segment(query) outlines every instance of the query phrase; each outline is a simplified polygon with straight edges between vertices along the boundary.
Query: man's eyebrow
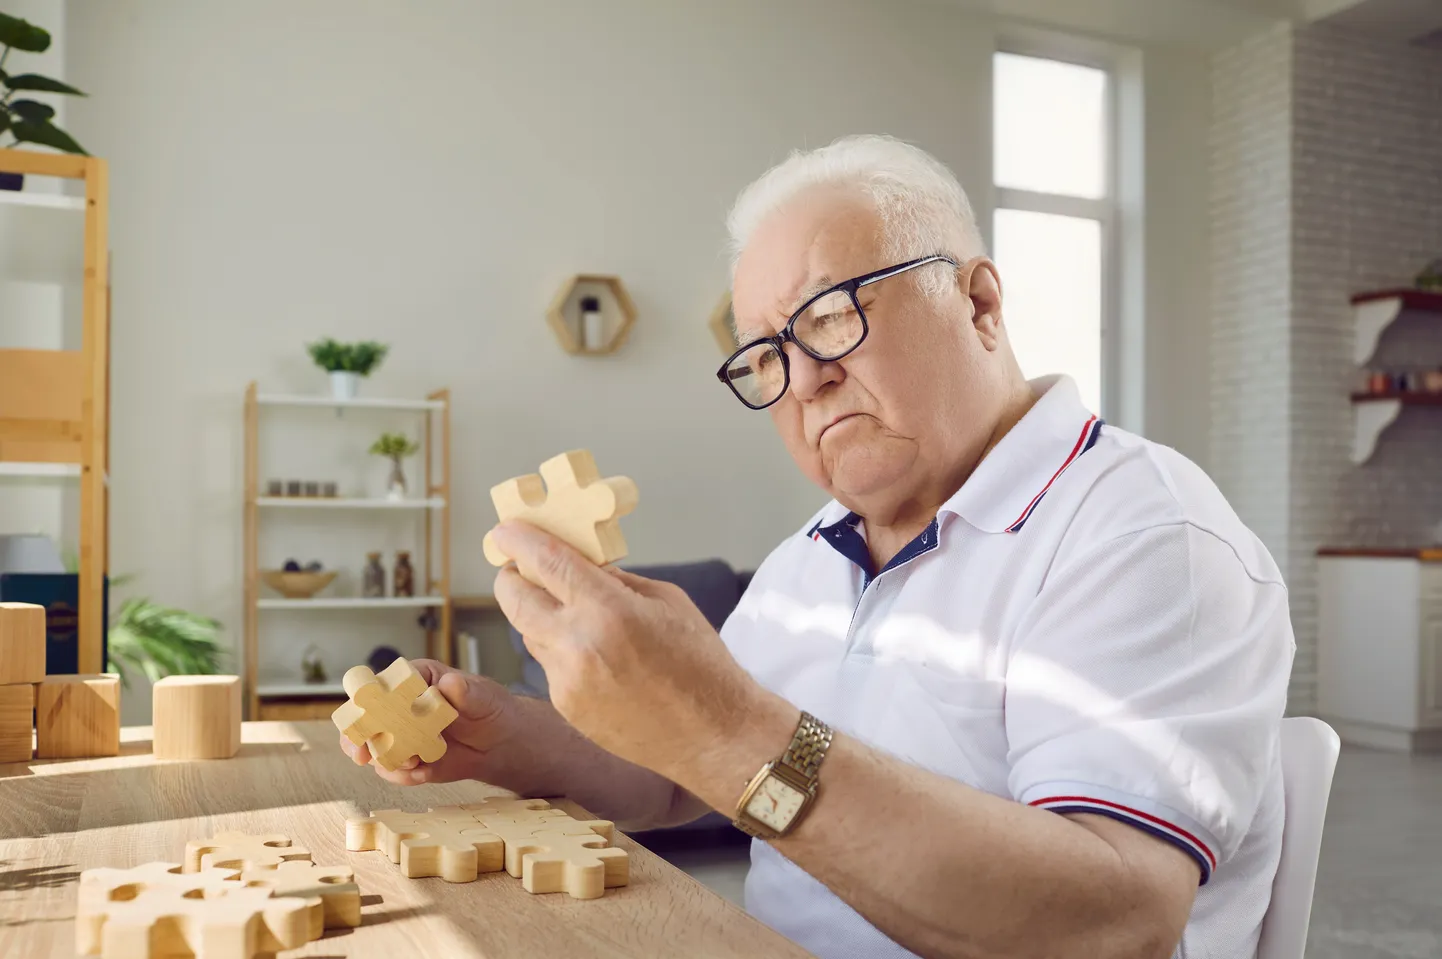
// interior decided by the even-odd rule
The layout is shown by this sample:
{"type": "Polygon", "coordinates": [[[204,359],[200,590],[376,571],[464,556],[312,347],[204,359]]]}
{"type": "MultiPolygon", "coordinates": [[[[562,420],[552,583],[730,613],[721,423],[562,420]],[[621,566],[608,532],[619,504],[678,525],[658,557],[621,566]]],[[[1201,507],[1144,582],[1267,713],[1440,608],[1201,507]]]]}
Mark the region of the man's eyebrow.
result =
{"type": "MultiPolygon", "coordinates": [[[[807,301],[818,294],[827,290],[835,285],[834,281],[827,275],[822,275],[802,290],[795,299],[787,315],[788,317],[807,301]]],[[[736,338],[738,348],[744,347],[773,334],[756,330],[748,330],[743,334],[738,331],[736,338]]]]}

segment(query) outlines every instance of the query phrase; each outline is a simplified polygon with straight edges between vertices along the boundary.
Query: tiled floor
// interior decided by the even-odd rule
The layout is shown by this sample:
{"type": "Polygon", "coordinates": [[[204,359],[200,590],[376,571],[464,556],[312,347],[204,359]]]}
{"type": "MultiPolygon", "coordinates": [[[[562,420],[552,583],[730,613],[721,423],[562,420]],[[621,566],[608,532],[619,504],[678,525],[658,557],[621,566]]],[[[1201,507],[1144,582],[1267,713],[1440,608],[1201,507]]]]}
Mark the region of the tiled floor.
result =
{"type": "MultiPolygon", "coordinates": [[[[1347,748],[1339,761],[1330,803],[1318,876],[1307,959],[1442,959],[1442,756],[1410,756],[1347,748]]],[[[749,859],[744,843],[656,843],[657,852],[739,906],[749,859]]]]}

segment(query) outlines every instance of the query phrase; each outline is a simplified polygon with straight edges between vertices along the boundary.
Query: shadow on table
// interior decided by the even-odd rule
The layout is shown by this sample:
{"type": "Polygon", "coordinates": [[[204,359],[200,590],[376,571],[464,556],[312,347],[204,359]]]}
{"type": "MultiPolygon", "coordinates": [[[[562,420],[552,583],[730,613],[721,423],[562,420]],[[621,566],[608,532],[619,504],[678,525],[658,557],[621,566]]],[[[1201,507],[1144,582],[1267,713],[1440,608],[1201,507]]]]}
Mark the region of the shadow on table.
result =
{"type": "Polygon", "coordinates": [[[0,892],[23,892],[37,889],[60,887],[78,880],[79,873],[74,864],[55,864],[31,867],[15,865],[9,862],[0,861],[0,892]]]}

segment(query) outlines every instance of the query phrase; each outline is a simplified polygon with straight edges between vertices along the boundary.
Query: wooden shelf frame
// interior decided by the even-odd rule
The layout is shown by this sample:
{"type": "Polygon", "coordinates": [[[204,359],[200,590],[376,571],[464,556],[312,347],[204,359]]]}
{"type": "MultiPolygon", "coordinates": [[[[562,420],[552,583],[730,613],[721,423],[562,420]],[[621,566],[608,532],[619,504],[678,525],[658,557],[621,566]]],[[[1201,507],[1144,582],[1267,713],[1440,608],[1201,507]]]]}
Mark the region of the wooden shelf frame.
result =
{"type": "Polygon", "coordinates": [[[243,403],[244,440],[244,694],[248,720],[299,718],[293,693],[264,695],[261,688],[288,685],[259,679],[260,623],[263,611],[288,616],[290,611],[435,609],[437,624],[426,632],[426,655],[450,664],[454,659],[452,630],[451,575],[451,402],[449,388],[430,392],[423,401],[371,399],[363,402],[259,393],[255,381],[248,384],[243,403]],[[259,452],[260,411],[262,406],[340,406],[345,408],[408,411],[424,416],[424,499],[392,504],[383,509],[373,500],[316,500],[288,502],[261,495],[259,452]],[[259,563],[259,518],[261,510],[282,515],[291,507],[375,509],[381,515],[401,508],[412,510],[424,522],[424,539],[415,597],[367,599],[362,597],[321,597],[305,601],[262,597],[259,563]],[[272,697],[277,700],[268,711],[266,704],[272,697]]]}
{"type": "Polygon", "coordinates": [[[62,464],[78,467],[80,484],[78,672],[104,672],[104,587],[108,566],[108,514],[110,362],[110,290],[108,216],[108,165],[103,158],[0,148],[0,172],[78,180],[84,183],[82,301],[82,340],[80,350],[0,350],[0,462],[62,464]]]}

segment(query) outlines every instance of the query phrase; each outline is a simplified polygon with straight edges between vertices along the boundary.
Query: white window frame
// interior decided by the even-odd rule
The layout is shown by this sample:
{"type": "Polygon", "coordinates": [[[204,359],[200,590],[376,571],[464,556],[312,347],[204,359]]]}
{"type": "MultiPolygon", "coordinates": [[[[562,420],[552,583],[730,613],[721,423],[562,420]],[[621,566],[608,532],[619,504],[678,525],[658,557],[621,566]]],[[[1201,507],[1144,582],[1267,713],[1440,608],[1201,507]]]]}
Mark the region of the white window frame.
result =
{"type": "Polygon", "coordinates": [[[1005,25],[999,30],[994,51],[1076,64],[1107,72],[1105,112],[1104,198],[1090,199],[997,185],[994,167],[994,95],[988,102],[988,167],[991,171],[992,205],[986,230],[993,231],[996,211],[1005,209],[1097,220],[1101,229],[1100,415],[1110,423],[1141,434],[1145,425],[1145,266],[1143,240],[1143,107],[1140,51],[1098,40],[1021,25],[1005,25]]]}

